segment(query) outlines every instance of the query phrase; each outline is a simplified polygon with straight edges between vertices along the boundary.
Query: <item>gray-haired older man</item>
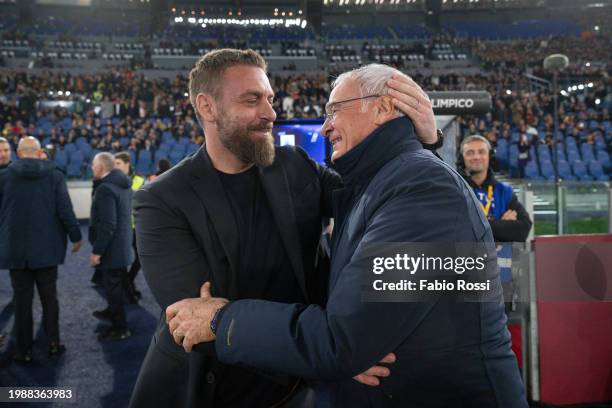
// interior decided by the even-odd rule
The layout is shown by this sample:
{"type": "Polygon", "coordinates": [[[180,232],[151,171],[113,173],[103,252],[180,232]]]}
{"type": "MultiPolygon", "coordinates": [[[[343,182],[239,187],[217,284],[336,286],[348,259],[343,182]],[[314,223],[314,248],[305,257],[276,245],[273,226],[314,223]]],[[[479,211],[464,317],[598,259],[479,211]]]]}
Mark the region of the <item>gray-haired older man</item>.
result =
{"type": "Polygon", "coordinates": [[[120,170],[115,168],[114,158],[110,153],[104,152],[96,155],[92,162],[92,168],[95,184],[91,210],[89,236],[89,240],[92,246],[92,253],[90,257],[90,264],[101,271],[108,302],[108,308],[93,313],[96,318],[111,320],[112,326],[97,336],[100,341],[122,340],[132,335],[128,329],[123,304],[123,282],[127,272],[127,266],[133,261],[132,246],[132,238],[131,205],[132,199],[131,180],[120,170]]]}
{"type": "MultiPolygon", "coordinates": [[[[460,175],[420,146],[411,121],[399,114],[388,94],[387,81],[399,71],[382,65],[370,65],[343,74],[335,81],[326,110],[328,115],[321,132],[332,142],[334,167],[343,177],[344,187],[334,192],[335,222],[328,300],[325,306],[276,303],[262,300],[238,300],[230,302],[211,297],[206,283],[199,299],[186,299],[168,307],[166,313],[173,336],[188,350],[197,342],[214,340],[218,358],[225,363],[246,365],[295,375],[305,379],[324,380],[317,387],[317,406],[328,407],[528,407],[515,357],[512,353],[500,291],[492,291],[493,302],[361,302],[362,266],[367,245],[388,242],[477,242],[494,252],[491,230],[478,203],[460,175]],[[350,379],[392,351],[397,357],[391,376],[381,379],[381,387],[367,387],[350,379]]],[[[494,271],[487,277],[499,288],[499,275],[494,271]]]]}

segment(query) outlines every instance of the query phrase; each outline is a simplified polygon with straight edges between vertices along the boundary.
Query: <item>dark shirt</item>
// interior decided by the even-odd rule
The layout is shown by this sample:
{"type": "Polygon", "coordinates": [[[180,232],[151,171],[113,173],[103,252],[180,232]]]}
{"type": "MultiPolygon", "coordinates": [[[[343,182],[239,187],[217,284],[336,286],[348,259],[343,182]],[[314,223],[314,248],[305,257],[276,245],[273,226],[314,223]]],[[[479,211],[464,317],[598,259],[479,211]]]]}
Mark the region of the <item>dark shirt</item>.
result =
{"type": "MultiPolygon", "coordinates": [[[[239,174],[218,173],[237,225],[239,238],[239,279],[236,285],[239,298],[255,298],[287,303],[303,302],[305,301],[292,269],[288,256],[259,177],[257,168],[253,167],[239,174]]],[[[258,401],[258,406],[264,407],[273,405],[288,394],[293,384],[282,385],[253,372],[238,367],[228,366],[218,382],[215,400],[220,407],[242,407],[245,401],[258,401]]]]}

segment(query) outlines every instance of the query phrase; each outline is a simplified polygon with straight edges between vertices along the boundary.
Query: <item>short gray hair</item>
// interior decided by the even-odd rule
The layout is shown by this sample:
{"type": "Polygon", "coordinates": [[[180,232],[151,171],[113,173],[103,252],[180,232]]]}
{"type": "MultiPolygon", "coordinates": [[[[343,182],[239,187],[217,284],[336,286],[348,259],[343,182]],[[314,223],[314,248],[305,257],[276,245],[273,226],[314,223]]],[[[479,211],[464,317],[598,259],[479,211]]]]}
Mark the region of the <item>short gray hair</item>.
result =
{"type": "Polygon", "coordinates": [[[470,135],[463,139],[463,140],[460,145],[460,153],[463,154],[463,150],[465,145],[472,142],[477,141],[479,141],[485,143],[489,152],[490,150],[491,152],[492,148],[491,143],[484,137],[480,135],[470,135]]]}
{"type": "Polygon", "coordinates": [[[110,153],[106,152],[97,153],[93,160],[96,161],[104,167],[105,171],[109,172],[115,168],[115,164],[113,155],[110,153]]]}
{"type": "MultiPolygon", "coordinates": [[[[388,88],[387,83],[393,75],[401,75],[402,73],[398,69],[382,64],[369,64],[359,68],[345,72],[338,76],[331,84],[333,89],[349,78],[354,79],[359,85],[362,96],[376,95],[383,96],[388,94],[388,88]]],[[[362,102],[362,110],[364,110],[368,102],[365,98],[362,102]]],[[[396,109],[397,117],[405,115],[402,112],[396,109]]]]}

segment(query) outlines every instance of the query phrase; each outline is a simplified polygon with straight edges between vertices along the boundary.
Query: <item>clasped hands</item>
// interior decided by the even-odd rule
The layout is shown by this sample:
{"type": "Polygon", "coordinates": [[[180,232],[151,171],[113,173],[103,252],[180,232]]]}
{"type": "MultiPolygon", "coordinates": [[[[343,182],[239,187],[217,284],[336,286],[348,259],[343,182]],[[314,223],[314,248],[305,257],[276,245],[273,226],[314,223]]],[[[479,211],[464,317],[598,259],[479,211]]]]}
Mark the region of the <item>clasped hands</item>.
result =
{"type": "MultiPolygon", "coordinates": [[[[212,297],[210,291],[210,281],[202,285],[199,298],[184,299],[169,306],[166,310],[166,321],[176,344],[183,347],[186,352],[190,352],[197,343],[214,341],[216,337],[210,328],[212,319],[217,310],[229,303],[228,299],[212,297]]],[[[389,368],[377,365],[352,378],[365,385],[376,386],[380,384],[380,378],[390,376],[389,368]]],[[[393,353],[389,353],[379,362],[386,364],[395,363],[396,357],[393,353]]]]}
{"type": "Polygon", "coordinates": [[[169,326],[170,332],[177,344],[182,346],[186,352],[190,352],[195,344],[206,342],[214,341],[216,337],[212,331],[210,325],[216,311],[230,302],[227,299],[212,297],[210,291],[210,282],[205,282],[200,289],[200,298],[194,298],[184,299],[169,306],[166,310],[166,321],[169,326]]]}

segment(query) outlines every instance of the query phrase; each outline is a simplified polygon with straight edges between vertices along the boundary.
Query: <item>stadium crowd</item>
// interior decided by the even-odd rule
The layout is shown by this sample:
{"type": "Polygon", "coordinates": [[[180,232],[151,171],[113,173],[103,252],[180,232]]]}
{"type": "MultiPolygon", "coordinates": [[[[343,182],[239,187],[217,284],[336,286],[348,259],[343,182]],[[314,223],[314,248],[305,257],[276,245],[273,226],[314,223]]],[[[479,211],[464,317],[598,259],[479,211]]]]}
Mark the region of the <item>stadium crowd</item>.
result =
{"type": "MultiPolygon", "coordinates": [[[[87,176],[87,166],[94,154],[101,151],[130,151],[134,162],[138,163],[142,150],[147,158],[137,171],[146,174],[152,173],[159,158],[166,157],[174,164],[198,147],[204,140],[186,93],[188,78],[180,74],[173,78],[150,79],[130,68],[111,68],[100,73],[80,74],[49,72],[38,74],[6,70],[0,73],[0,130],[15,150],[20,137],[27,134],[37,137],[45,146],[52,144],[57,152],[66,151],[66,157],[61,153],[56,161],[61,168],[68,169],[73,151],[82,150],[84,159],[68,173],[72,177],[87,176]]],[[[609,36],[595,36],[526,39],[500,43],[447,37],[443,37],[455,49],[467,50],[483,64],[478,74],[411,75],[427,91],[450,91],[486,90],[493,96],[493,111],[483,117],[460,117],[464,136],[480,132],[496,147],[501,138],[503,145],[518,146],[526,133],[530,159],[535,159],[537,152],[529,147],[541,144],[553,146],[553,96],[548,86],[533,80],[534,76],[550,81],[550,74],[541,69],[542,55],[563,51],[573,63],[561,78],[562,89],[570,86],[560,99],[561,131],[564,137],[572,136],[578,144],[596,144],[604,173],[610,170],[609,155],[612,151],[609,111],[612,103],[610,99],[609,68],[604,62],[610,60],[609,36]],[[580,92],[571,89],[572,84],[582,84],[580,92]]],[[[330,87],[330,82],[337,73],[332,70],[326,73],[271,74],[271,81],[276,95],[274,105],[279,120],[322,117],[330,87]]],[[[522,176],[515,157],[501,157],[500,164],[514,176],[522,176]]],[[[362,52],[372,54],[372,47],[364,44],[362,52]]],[[[502,146],[502,156],[506,156],[506,148],[502,146]]],[[[193,43],[194,49],[203,43],[193,43]]]]}

